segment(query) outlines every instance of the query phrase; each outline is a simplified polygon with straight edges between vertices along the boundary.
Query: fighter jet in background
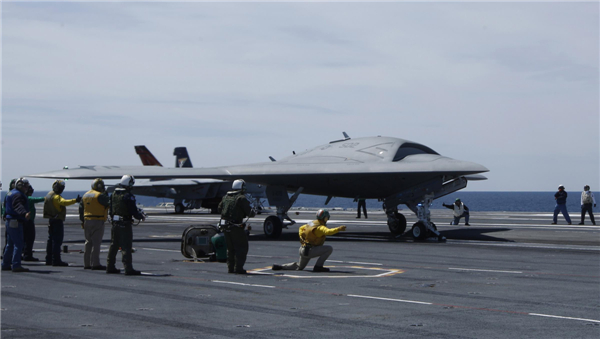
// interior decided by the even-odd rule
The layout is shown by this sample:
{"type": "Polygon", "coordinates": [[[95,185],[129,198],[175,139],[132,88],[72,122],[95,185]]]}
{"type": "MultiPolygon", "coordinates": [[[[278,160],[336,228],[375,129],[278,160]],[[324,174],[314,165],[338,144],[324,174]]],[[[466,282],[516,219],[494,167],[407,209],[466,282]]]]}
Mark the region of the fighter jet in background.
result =
{"type": "Polygon", "coordinates": [[[429,218],[429,206],[433,200],[466,187],[468,180],[485,180],[485,176],[475,175],[489,170],[485,167],[475,163],[444,157],[425,145],[402,139],[382,136],[351,139],[344,131],[344,139],[332,141],[277,161],[243,165],[208,168],[166,168],[155,166],[136,166],[132,167],[112,166],[83,166],[51,172],[29,175],[33,177],[44,178],[92,179],[99,177],[106,179],[117,179],[126,173],[138,178],[161,179],[208,178],[226,180],[244,179],[248,183],[264,185],[270,206],[277,206],[277,216],[268,216],[264,222],[264,232],[269,237],[278,238],[286,220],[292,220],[286,215],[300,193],[327,196],[326,205],[332,197],[375,199],[382,201],[388,218],[389,230],[396,235],[403,234],[407,226],[406,218],[398,212],[398,204],[406,204],[420,219],[412,227],[413,238],[421,239],[434,235],[444,240],[429,218]],[[287,192],[294,192],[291,198],[287,192]]]}
{"type": "MultiPolygon", "coordinates": [[[[228,181],[212,179],[151,179],[147,181],[138,181],[132,189],[134,195],[149,196],[173,199],[174,205],[175,213],[181,214],[186,210],[196,209],[201,207],[210,209],[212,214],[216,214],[218,205],[225,194],[231,189],[232,181],[228,181]]],[[[175,147],[173,154],[176,157],[175,162],[175,168],[193,168],[192,163],[187,151],[186,147],[175,147]]],[[[162,165],[150,151],[144,145],[134,146],[144,166],[155,166],[162,167],[162,165]]],[[[251,195],[255,203],[258,203],[260,207],[260,199],[265,197],[265,187],[253,184],[247,184],[247,193],[251,195]]]]}

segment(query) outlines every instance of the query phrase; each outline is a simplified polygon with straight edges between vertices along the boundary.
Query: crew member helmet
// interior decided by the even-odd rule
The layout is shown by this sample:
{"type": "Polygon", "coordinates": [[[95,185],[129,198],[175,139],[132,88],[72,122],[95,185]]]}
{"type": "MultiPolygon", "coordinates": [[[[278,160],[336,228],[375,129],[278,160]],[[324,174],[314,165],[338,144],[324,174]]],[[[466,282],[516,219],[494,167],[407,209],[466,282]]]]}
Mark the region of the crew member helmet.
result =
{"type": "Polygon", "coordinates": [[[245,189],[245,181],[241,179],[238,179],[234,181],[232,185],[232,190],[241,190],[245,189]]]}
{"type": "Polygon", "coordinates": [[[317,221],[318,220],[325,220],[326,218],[329,219],[330,217],[330,215],[328,211],[324,209],[319,209],[316,214],[317,221]]]}
{"type": "Polygon", "coordinates": [[[15,188],[15,184],[17,180],[17,178],[13,179],[12,179],[9,185],[9,190],[11,190],[15,188]]]}
{"type": "Polygon", "coordinates": [[[584,191],[586,191],[590,190],[590,186],[589,185],[585,185],[584,187],[584,191]]]}
{"type": "Polygon", "coordinates": [[[121,179],[120,184],[122,187],[127,188],[131,188],[135,184],[135,180],[133,176],[129,175],[124,175],[121,179]]]}
{"type": "Polygon", "coordinates": [[[53,191],[57,194],[61,194],[64,191],[65,187],[65,181],[63,180],[56,180],[52,185],[52,187],[53,191]]]}
{"type": "Polygon", "coordinates": [[[105,190],[105,185],[102,179],[100,178],[96,178],[93,182],[91,186],[92,189],[99,192],[104,192],[105,190]]]}
{"type": "Polygon", "coordinates": [[[25,193],[27,189],[30,185],[28,179],[24,178],[18,178],[15,183],[15,187],[16,189],[25,193]]]}
{"type": "Polygon", "coordinates": [[[558,187],[559,191],[560,189],[564,189],[566,188],[562,185],[559,185],[558,187]]]}
{"type": "Polygon", "coordinates": [[[34,192],[34,188],[30,185],[27,190],[26,193],[27,196],[32,196],[34,192]]]}

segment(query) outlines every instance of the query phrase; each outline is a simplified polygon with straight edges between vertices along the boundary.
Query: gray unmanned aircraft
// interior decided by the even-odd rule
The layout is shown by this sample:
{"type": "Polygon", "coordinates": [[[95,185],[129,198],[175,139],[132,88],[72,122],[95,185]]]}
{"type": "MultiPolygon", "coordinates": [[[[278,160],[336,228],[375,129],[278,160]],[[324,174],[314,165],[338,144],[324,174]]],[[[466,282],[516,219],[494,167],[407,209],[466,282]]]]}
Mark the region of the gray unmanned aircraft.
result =
{"type": "Polygon", "coordinates": [[[403,204],[416,213],[419,219],[412,227],[412,234],[415,239],[423,239],[434,235],[441,241],[445,240],[430,220],[429,208],[433,200],[466,187],[469,180],[486,180],[479,173],[488,172],[487,168],[476,163],[457,160],[442,156],[427,146],[399,138],[377,136],[352,139],[344,132],[344,139],[333,141],[277,161],[243,165],[206,168],[167,168],[155,166],[83,166],[44,173],[28,175],[29,177],[66,179],[93,179],[99,177],[106,179],[118,179],[126,173],[138,178],[163,179],[208,178],[226,180],[243,179],[247,182],[266,186],[266,193],[270,206],[277,206],[277,215],[267,217],[264,222],[264,233],[271,238],[277,238],[284,227],[295,223],[287,214],[300,193],[327,196],[326,204],[334,197],[377,199],[383,202],[389,229],[395,235],[403,235],[407,226],[406,218],[398,211],[398,205],[403,204]],[[295,192],[290,198],[287,192],[295,192]]]}

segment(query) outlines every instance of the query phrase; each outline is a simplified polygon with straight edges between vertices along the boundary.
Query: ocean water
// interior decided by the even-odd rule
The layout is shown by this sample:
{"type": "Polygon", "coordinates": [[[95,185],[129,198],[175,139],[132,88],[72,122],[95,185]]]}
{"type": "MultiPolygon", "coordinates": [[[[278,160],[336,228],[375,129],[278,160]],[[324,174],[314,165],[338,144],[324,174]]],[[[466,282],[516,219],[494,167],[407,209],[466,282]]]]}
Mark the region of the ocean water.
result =
{"type": "MultiPolygon", "coordinates": [[[[456,198],[460,198],[467,206],[472,211],[498,211],[521,212],[553,212],[555,205],[554,192],[463,192],[459,191],[435,200],[431,208],[434,209],[443,209],[442,203],[450,204],[454,202],[456,198]]],[[[320,196],[304,195],[300,195],[293,207],[322,208],[322,207],[331,208],[355,209],[357,205],[352,199],[344,198],[333,198],[326,207],[325,205],[326,197],[320,196]]],[[[581,212],[580,203],[581,192],[568,192],[567,207],[570,214],[577,215],[581,212]]],[[[155,206],[163,202],[172,202],[171,199],[137,196],[137,202],[145,206],[155,206]]],[[[382,210],[382,203],[375,200],[367,200],[367,208],[370,210],[382,210]]],[[[86,192],[64,192],[63,197],[67,199],[74,198],[78,195],[82,195],[86,192]]],[[[35,192],[33,196],[44,196],[46,192],[35,192]]],[[[265,198],[264,205],[267,207],[268,203],[265,198]]],[[[6,192],[2,191],[2,199],[6,192]]],[[[595,194],[599,202],[600,196],[595,194]]],[[[401,209],[407,209],[403,204],[401,209]]]]}

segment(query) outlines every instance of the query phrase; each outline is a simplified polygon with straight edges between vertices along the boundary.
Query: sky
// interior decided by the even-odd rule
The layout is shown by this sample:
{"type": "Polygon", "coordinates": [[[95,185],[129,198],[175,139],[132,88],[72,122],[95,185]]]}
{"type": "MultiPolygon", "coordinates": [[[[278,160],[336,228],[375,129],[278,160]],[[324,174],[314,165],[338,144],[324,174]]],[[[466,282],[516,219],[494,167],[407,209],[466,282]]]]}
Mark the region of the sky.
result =
{"type": "MultiPolygon", "coordinates": [[[[342,137],[342,131],[354,138],[379,135],[402,138],[421,143],[448,157],[479,163],[490,169],[487,181],[470,182],[467,191],[554,191],[560,183],[569,191],[580,191],[586,183],[596,192],[600,187],[599,2],[575,3],[546,2],[530,3],[445,2],[335,3],[232,3],[174,2],[138,3],[114,2],[1,2],[2,19],[1,178],[5,191],[11,178],[81,165],[141,165],[133,145],[146,145],[165,166],[174,166],[173,147],[186,146],[195,168],[262,162],[284,157],[342,137]]],[[[88,190],[91,182],[70,180],[66,190],[88,190]]],[[[36,191],[50,190],[51,179],[32,179],[36,191]]]]}

